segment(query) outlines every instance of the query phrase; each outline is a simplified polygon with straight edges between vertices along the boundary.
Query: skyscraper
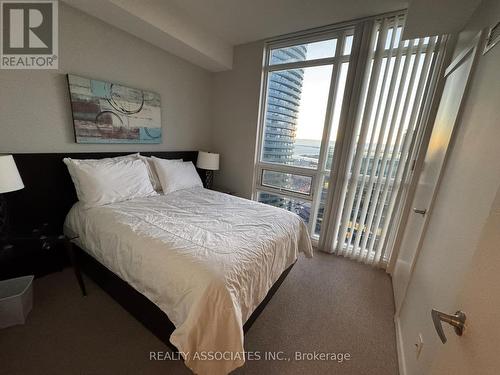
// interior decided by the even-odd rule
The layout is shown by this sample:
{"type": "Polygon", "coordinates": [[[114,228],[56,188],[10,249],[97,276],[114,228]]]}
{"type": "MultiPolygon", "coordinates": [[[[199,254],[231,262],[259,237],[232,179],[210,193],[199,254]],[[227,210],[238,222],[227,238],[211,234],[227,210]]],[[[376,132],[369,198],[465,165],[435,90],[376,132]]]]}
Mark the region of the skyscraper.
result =
{"type": "MultiPolygon", "coordinates": [[[[262,156],[263,161],[284,164],[292,164],[299,111],[304,73],[304,69],[290,69],[292,70],[275,71],[269,75],[267,105],[264,133],[262,156]]],[[[272,51],[271,65],[288,62],[302,61],[306,60],[307,46],[296,46],[272,51]]],[[[290,204],[289,200],[271,194],[261,193],[259,198],[261,202],[283,207],[290,204]]],[[[267,182],[272,185],[285,187],[287,183],[282,174],[275,174],[274,177],[267,177],[267,182]],[[273,178],[277,181],[269,181],[273,178]]]]}
{"type": "MultiPolygon", "coordinates": [[[[294,145],[302,90],[304,72],[303,68],[290,70],[276,71],[269,75],[267,106],[263,150],[263,160],[270,162],[274,162],[284,164],[289,164],[293,158],[294,145]]],[[[297,46],[273,51],[271,60],[271,64],[295,61],[301,61],[305,60],[307,51],[305,46],[297,46]]]]}

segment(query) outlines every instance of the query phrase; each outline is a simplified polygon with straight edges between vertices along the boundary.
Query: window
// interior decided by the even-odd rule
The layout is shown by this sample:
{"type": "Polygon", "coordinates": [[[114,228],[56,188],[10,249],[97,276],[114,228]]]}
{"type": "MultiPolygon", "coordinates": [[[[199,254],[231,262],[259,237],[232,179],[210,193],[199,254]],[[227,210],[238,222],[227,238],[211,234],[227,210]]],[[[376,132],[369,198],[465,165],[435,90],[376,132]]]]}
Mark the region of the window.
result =
{"type": "Polygon", "coordinates": [[[334,38],[310,43],[306,43],[298,45],[294,45],[289,47],[278,48],[271,50],[270,55],[269,65],[281,64],[326,58],[334,57],[336,53],[336,49],[337,39],[334,38]]]}
{"type": "Polygon", "coordinates": [[[319,237],[328,188],[328,182],[344,92],[353,40],[354,29],[346,28],[323,35],[316,39],[286,44],[270,45],[266,53],[265,76],[265,109],[261,115],[260,153],[256,167],[256,181],[255,198],[261,202],[284,208],[297,213],[307,223],[314,238],[319,237]],[[325,133],[330,141],[324,143],[325,133]]]}
{"type": "Polygon", "coordinates": [[[308,224],[310,231],[315,239],[319,237],[328,188],[328,182],[333,155],[333,147],[336,137],[353,40],[354,29],[350,27],[322,35],[318,37],[293,43],[270,44],[266,52],[266,62],[264,68],[265,109],[261,115],[261,127],[259,157],[256,166],[256,183],[254,196],[258,201],[286,209],[296,213],[308,224]],[[331,142],[323,142],[326,133],[331,142]]]}
{"type": "Polygon", "coordinates": [[[267,170],[263,169],[262,174],[261,182],[263,186],[274,188],[281,189],[281,191],[286,191],[293,192],[306,195],[311,195],[312,180],[312,176],[305,176],[297,174],[286,173],[274,171],[267,170]]]}
{"type": "Polygon", "coordinates": [[[266,162],[293,165],[308,168],[318,168],[320,146],[324,124],[333,65],[324,65],[322,66],[282,70],[271,72],[268,79],[267,109],[265,117],[264,143],[262,150],[262,161],[266,162]]]}
{"type": "Polygon", "coordinates": [[[310,201],[303,200],[289,197],[281,195],[260,191],[258,193],[258,201],[278,207],[283,208],[295,213],[303,219],[306,224],[310,222],[310,213],[311,205],[310,201]]]}
{"type": "Polygon", "coordinates": [[[397,201],[397,197],[404,184],[404,172],[411,160],[412,146],[419,129],[418,115],[421,110],[424,99],[424,89],[429,81],[434,53],[439,37],[414,39],[410,41],[401,41],[401,17],[394,20],[384,19],[375,24],[371,53],[367,60],[367,75],[358,105],[359,114],[354,122],[353,145],[348,154],[346,185],[340,194],[340,204],[336,210],[336,225],[331,229],[335,233],[330,244],[332,251],[372,264],[384,264],[389,259],[384,247],[389,229],[389,224],[401,200],[397,201]]]}
{"type": "Polygon", "coordinates": [[[404,184],[416,137],[420,131],[419,115],[426,100],[424,90],[429,83],[440,39],[436,36],[410,40],[401,40],[404,13],[357,22],[348,27],[290,41],[269,43],[266,49],[262,89],[263,97],[259,131],[259,146],[255,169],[254,199],[295,212],[307,223],[312,237],[323,249],[373,264],[383,262],[386,256],[384,245],[389,230],[389,224],[399,205],[398,197],[404,184]],[[356,61],[351,61],[351,56],[356,56],[356,61]]]}

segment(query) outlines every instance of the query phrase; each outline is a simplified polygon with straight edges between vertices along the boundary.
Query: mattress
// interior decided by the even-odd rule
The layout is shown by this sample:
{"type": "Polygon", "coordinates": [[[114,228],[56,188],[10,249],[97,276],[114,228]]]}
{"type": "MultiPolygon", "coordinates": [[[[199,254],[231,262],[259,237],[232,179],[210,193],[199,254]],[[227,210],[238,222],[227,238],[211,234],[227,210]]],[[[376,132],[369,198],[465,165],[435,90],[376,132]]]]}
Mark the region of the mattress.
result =
{"type": "Polygon", "coordinates": [[[154,303],[165,312],[176,328],[169,339],[179,349],[188,367],[198,374],[226,374],[244,364],[243,325],[285,269],[295,262],[300,251],[310,258],[313,252],[307,228],[297,215],[282,209],[202,188],[191,188],[164,195],[136,199],[88,209],[76,203],[68,213],[65,223],[65,233],[70,236],[79,236],[75,241],[80,247],[154,303]],[[219,360],[206,360],[208,353],[234,353],[219,360]]]}

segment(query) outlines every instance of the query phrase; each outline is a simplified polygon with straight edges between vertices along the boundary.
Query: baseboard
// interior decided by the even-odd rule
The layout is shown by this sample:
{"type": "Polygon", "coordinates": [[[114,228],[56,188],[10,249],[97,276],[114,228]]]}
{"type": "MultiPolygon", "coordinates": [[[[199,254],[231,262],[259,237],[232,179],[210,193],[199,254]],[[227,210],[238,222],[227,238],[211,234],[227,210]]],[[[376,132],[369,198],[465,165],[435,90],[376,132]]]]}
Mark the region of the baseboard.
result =
{"type": "Polygon", "coordinates": [[[396,338],[397,353],[399,370],[399,374],[402,375],[406,375],[406,367],[403,348],[403,342],[402,335],[400,327],[400,321],[399,316],[395,316],[394,319],[396,338]]]}

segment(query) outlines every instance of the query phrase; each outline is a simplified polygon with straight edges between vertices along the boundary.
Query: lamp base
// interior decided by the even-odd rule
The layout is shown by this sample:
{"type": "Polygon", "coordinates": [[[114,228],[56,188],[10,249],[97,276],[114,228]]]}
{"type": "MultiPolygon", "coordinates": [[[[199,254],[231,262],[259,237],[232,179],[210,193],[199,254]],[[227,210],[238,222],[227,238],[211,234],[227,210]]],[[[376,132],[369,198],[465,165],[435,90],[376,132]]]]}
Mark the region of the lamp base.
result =
{"type": "Polygon", "coordinates": [[[205,170],[205,188],[210,189],[212,189],[213,185],[213,178],[214,174],[212,170],[205,170]]]}
{"type": "Polygon", "coordinates": [[[4,194],[0,194],[0,243],[4,243],[7,239],[8,235],[8,223],[7,206],[7,202],[5,198],[4,194]]]}

